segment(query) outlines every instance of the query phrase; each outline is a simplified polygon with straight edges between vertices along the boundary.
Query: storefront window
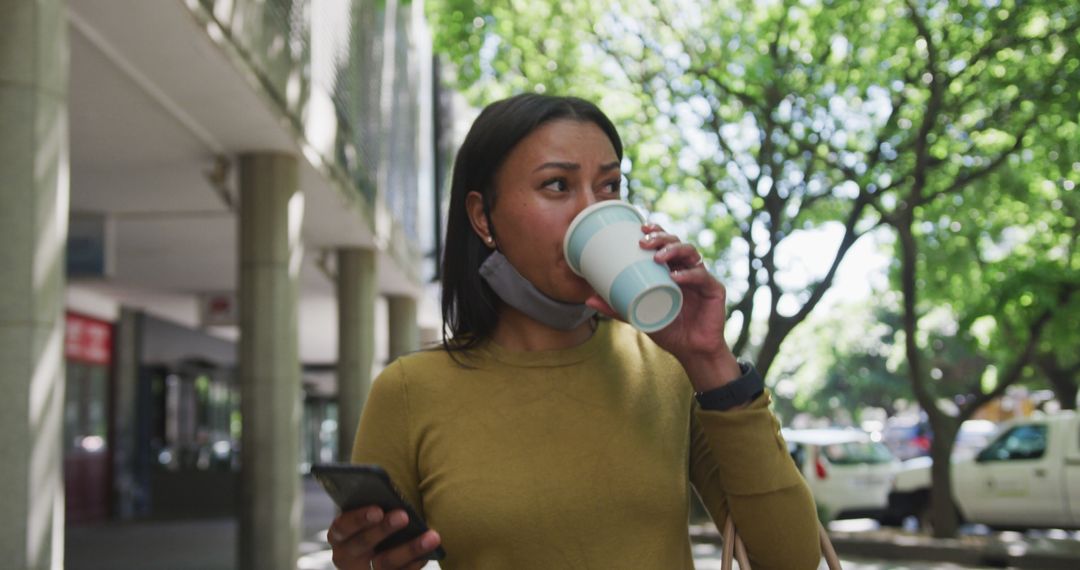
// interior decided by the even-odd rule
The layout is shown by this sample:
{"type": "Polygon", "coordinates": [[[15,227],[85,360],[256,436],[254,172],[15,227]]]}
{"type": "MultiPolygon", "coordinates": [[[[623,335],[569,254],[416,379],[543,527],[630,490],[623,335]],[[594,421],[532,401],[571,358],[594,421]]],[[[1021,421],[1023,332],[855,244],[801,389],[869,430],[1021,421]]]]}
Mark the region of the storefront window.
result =
{"type": "Polygon", "coordinates": [[[109,422],[110,377],[112,325],[107,322],[68,312],[65,319],[65,377],[63,436],[65,500],[67,521],[72,523],[87,522],[103,519],[108,515],[110,484],[108,477],[110,461],[109,422]]]}
{"type": "Polygon", "coordinates": [[[68,361],[67,365],[64,424],[66,452],[83,452],[90,453],[105,452],[107,445],[107,424],[108,372],[105,367],[68,361]]]}
{"type": "MultiPolygon", "coordinates": [[[[301,442],[301,459],[300,472],[305,473],[309,472],[312,464],[334,462],[336,458],[337,436],[338,432],[337,411],[337,404],[331,398],[309,397],[304,402],[303,435],[301,442]]],[[[341,460],[347,461],[348,457],[341,460]]]]}
{"type": "Polygon", "coordinates": [[[231,383],[231,374],[226,370],[200,366],[182,366],[175,370],[162,370],[152,379],[156,405],[154,455],[159,466],[169,471],[190,470],[233,470],[238,467],[239,417],[239,392],[231,383]]]}

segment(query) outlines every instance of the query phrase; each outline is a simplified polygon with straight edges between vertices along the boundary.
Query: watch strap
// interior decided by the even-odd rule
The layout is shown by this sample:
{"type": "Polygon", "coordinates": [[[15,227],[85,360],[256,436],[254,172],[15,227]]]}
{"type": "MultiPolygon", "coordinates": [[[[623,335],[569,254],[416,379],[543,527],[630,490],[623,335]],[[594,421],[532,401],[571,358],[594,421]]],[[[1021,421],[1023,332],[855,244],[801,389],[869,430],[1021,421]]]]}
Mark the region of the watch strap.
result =
{"type": "Polygon", "coordinates": [[[724,385],[714,389],[696,394],[696,399],[703,410],[724,411],[751,402],[764,392],[764,381],[753,365],[748,362],[739,362],[741,375],[740,377],[724,385]]]}

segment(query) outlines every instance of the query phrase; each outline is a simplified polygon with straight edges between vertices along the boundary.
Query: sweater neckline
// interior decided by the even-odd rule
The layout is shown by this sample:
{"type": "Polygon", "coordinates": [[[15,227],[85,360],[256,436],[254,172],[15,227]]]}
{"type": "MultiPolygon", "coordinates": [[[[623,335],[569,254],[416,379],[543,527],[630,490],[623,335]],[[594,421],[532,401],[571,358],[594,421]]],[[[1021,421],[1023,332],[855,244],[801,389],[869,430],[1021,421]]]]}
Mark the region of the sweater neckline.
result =
{"type": "Polygon", "coordinates": [[[600,319],[597,328],[589,339],[577,346],[565,349],[534,351],[521,351],[508,349],[490,340],[485,343],[482,349],[488,356],[501,363],[521,367],[554,367],[574,364],[588,359],[603,346],[608,345],[611,333],[611,323],[606,319],[600,319]]]}

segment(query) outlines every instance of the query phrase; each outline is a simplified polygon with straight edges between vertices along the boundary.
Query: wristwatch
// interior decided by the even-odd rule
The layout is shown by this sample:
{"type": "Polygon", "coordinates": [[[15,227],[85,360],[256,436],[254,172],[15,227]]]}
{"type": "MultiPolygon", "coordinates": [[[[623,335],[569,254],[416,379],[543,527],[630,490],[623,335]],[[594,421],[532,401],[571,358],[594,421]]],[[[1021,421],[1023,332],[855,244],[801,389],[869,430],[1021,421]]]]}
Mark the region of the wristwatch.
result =
{"type": "Polygon", "coordinates": [[[696,398],[703,410],[724,411],[751,402],[764,392],[764,380],[750,362],[739,361],[741,376],[735,380],[717,388],[704,392],[697,393],[696,398]]]}

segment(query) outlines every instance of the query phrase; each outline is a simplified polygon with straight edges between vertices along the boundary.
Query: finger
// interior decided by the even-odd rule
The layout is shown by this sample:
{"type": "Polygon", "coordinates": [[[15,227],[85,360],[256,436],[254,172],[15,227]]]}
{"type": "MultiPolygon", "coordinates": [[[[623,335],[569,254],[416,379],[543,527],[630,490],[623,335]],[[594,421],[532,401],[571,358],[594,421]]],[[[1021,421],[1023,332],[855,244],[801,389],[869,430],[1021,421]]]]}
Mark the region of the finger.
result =
{"type": "Polygon", "coordinates": [[[383,552],[373,559],[374,568],[382,569],[386,568],[390,569],[413,568],[415,563],[423,561],[428,553],[434,550],[441,542],[441,537],[437,532],[430,530],[415,539],[383,552]]]}
{"type": "Polygon", "coordinates": [[[335,518],[327,532],[327,542],[332,546],[346,540],[360,532],[377,525],[383,518],[384,514],[381,508],[375,507],[362,508],[344,512],[335,518]]]}
{"type": "Polygon", "coordinates": [[[598,295],[594,295],[586,300],[586,305],[596,310],[600,313],[610,318],[621,320],[620,315],[605,301],[598,295]]]}
{"type": "Polygon", "coordinates": [[[643,233],[665,232],[662,226],[658,224],[649,222],[642,225],[642,229],[643,233]]]}
{"type": "Polygon", "coordinates": [[[374,542],[365,539],[364,533],[375,527],[370,527],[365,531],[361,531],[346,538],[335,542],[331,545],[332,551],[332,561],[335,568],[367,568],[370,560],[374,553],[374,542]]]}
{"type": "Polygon", "coordinates": [[[663,263],[667,264],[674,269],[688,269],[702,264],[703,260],[700,254],[694,246],[690,244],[679,243],[666,245],[654,255],[654,259],[659,263],[663,263]]]}
{"type": "Polygon", "coordinates": [[[671,273],[672,280],[681,287],[688,287],[696,289],[698,293],[707,298],[719,298],[723,299],[726,295],[726,291],[723,285],[703,266],[698,266],[693,268],[676,270],[671,273]]]}
{"type": "Polygon", "coordinates": [[[408,515],[402,510],[395,510],[386,514],[381,521],[353,535],[346,540],[338,543],[334,548],[335,558],[339,556],[344,560],[348,561],[371,557],[377,545],[390,535],[405,527],[408,521],[408,515]]]}
{"type": "Polygon", "coordinates": [[[681,241],[677,236],[661,231],[647,233],[639,242],[640,246],[644,249],[659,249],[670,244],[678,243],[681,241]]]}

